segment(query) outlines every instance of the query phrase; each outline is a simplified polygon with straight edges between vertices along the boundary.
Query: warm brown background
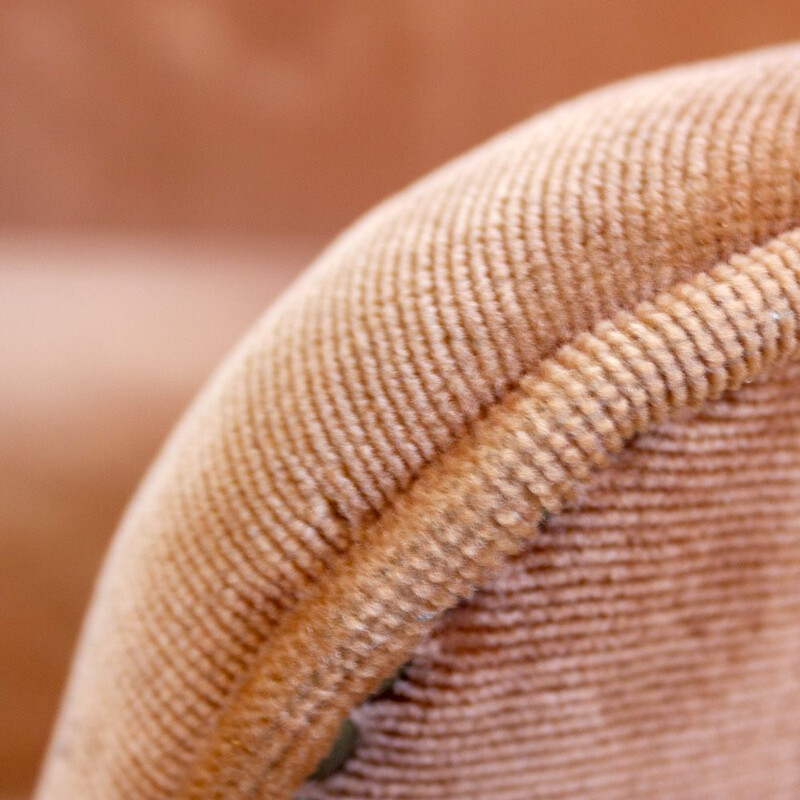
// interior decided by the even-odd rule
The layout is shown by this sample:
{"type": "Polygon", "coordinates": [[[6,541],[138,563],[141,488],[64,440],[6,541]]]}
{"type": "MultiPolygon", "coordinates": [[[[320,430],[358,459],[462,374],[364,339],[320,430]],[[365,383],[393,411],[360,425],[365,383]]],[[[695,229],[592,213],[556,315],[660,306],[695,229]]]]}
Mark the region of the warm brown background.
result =
{"type": "Polygon", "coordinates": [[[227,347],[328,236],[387,193],[492,133],[562,98],[633,72],[800,37],[800,8],[795,0],[361,0],[357,2],[146,0],[125,4],[106,0],[1,0],[0,5],[0,612],[0,798],[26,797],[46,738],[93,573],[125,500],[177,414],[227,347]]]}

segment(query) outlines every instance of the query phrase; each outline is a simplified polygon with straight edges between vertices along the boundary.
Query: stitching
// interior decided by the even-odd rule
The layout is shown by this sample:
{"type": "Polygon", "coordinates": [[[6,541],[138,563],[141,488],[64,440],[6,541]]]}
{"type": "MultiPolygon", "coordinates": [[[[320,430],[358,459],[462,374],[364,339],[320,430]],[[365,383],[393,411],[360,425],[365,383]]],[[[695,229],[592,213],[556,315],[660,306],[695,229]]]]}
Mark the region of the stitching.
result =
{"type": "MultiPolygon", "coordinates": [[[[605,423],[620,429],[625,439],[665,419],[669,412],[688,406],[697,406],[789,357],[796,346],[796,317],[800,310],[800,230],[796,229],[689,282],[678,284],[654,301],[596,326],[593,333],[579,334],[510,393],[449,450],[422,470],[411,485],[365,528],[373,530],[278,628],[269,641],[270,658],[260,660],[243,680],[201,751],[183,797],[206,797],[206,778],[213,774],[219,798],[229,786],[249,797],[258,796],[265,781],[289,753],[304,752],[296,732],[337,710],[342,686],[353,683],[350,700],[367,685],[379,667],[368,662],[392,639],[402,637],[403,648],[422,636],[428,625],[418,614],[434,609],[438,614],[458,598],[455,585],[465,591],[529,539],[532,517],[539,518],[543,509],[557,511],[585,477],[625,443],[605,423]],[[270,680],[271,655],[282,646],[302,647],[305,625],[337,624],[345,628],[327,671],[311,670],[307,680],[286,695],[281,714],[263,725],[258,707],[248,708],[249,681],[270,680]],[[283,719],[299,719],[294,732],[266,762],[242,778],[237,767],[256,762],[263,749],[223,732],[229,728],[252,733],[256,727],[261,742],[268,742],[283,719]],[[403,566],[393,572],[397,583],[382,586],[374,597],[356,585],[352,593],[342,584],[353,577],[354,565],[370,559],[389,570],[393,560],[403,566]],[[441,481],[456,483],[488,503],[486,509],[442,506],[441,481]],[[416,521],[441,538],[442,552],[431,576],[430,543],[418,533],[411,541],[396,536],[400,517],[412,528],[416,521]],[[447,555],[460,551],[462,573],[455,576],[447,555]],[[323,622],[303,616],[309,608],[328,615],[323,622]],[[429,509],[431,520],[415,519],[416,505],[429,509]],[[691,297],[693,314],[683,314],[691,297]],[[481,528],[493,519],[494,531],[481,528]],[[522,486],[519,476],[535,479],[522,486]]],[[[275,790],[285,789],[290,776],[276,776],[275,790]]],[[[302,662],[302,653],[291,651],[289,661],[302,662]]],[[[403,661],[390,649],[393,661],[403,661]]]]}

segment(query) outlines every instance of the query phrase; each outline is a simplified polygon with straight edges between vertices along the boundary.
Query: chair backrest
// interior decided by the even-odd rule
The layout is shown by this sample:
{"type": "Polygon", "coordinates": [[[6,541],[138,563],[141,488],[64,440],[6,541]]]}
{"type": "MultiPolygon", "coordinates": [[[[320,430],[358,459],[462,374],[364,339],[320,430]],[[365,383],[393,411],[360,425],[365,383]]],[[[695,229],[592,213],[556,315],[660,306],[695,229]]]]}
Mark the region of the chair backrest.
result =
{"type": "Polygon", "coordinates": [[[173,434],[126,514],[100,579],[37,798],[289,798],[315,770],[349,713],[360,733],[353,754],[339,771],[302,787],[313,797],[750,797],[757,788],[779,798],[797,791],[800,607],[796,601],[798,453],[795,357],[800,331],[800,48],[788,47],[661,73],[592,93],[522,124],[387,201],[338,239],[227,360],[173,434]],[[392,689],[361,703],[408,661],[392,689]]]}

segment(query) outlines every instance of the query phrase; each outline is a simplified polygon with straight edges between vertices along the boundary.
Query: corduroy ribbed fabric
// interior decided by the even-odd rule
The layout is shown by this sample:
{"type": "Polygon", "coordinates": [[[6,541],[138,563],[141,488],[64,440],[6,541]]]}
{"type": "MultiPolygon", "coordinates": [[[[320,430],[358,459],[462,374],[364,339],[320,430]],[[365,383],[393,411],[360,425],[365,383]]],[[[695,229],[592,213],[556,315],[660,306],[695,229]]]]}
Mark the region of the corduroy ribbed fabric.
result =
{"type": "Polygon", "coordinates": [[[530,546],[474,597],[449,614],[420,646],[388,694],[353,711],[359,733],[357,749],[335,776],[305,786],[301,794],[310,798],[462,798],[626,800],[800,798],[800,391],[800,365],[795,365],[716,402],[688,420],[669,421],[633,442],[619,460],[590,481],[573,505],[532,535],[530,546]]]}
{"type": "MultiPolygon", "coordinates": [[[[735,402],[756,414],[765,387],[781,386],[789,421],[793,380],[780,382],[800,343],[800,48],[789,47],[658,74],[593,93],[515,128],[384,204],[340,238],[255,328],[202,393],[165,448],[120,526],[96,591],[60,720],[38,791],[38,798],[289,798],[329,747],[342,718],[413,653],[417,655],[395,693],[422,686],[414,702],[391,701],[389,734],[380,726],[387,699],[362,707],[363,742],[341,774],[307,789],[327,797],[537,796],[610,797],[682,781],[651,754],[681,753],[714,730],[702,705],[717,662],[751,631],[752,614],[725,594],[732,633],[721,640],[713,624],[698,622],[695,633],[712,660],[706,672],[684,668],[686,739],[670,750],[663,725],[623,728],[633,696],[609,722],[608,739],[631,731],[626,758],[603,757],[604,735],[587,726],[587,691],[606,709],[609,674],[591,683],[597,652],[609,652],[616,599],[653,575],[616,569],[601,584],[609,594],[595,607],[574,598],[574,613],[586,613],[589,644],[557,656],[536,647],[548,637],[524,604],[540,570],[511,590],[524,656],[493,662],[500,673],[516,665],[520,682],[532,676],[532,695],[517,699],[525,724],[491,705],[493,669],[476,682],[468,654],[460,667],[444,669],[464,695],[454,706],[471,708],[508,744],[502,753],[439,717],[454,705],[424,649],[446,638],[497,586],[527,560],[544,514],[565,511],[536,545],[558,554],[554,530],[566,542],[604,484],[596,469],[620,476],[645,443],[683,430],[683,469],[698,482],[711,508],[736,500],[742,526],[736,534],[712,519],[696,538],[712,554],[748,530],[745,495],[718,493],[693,433],[735,402]],[[534,681],[536,665],[576,676],[574,702],[534,681]],[[437,743],[414,760],[426,708],[437,743]],[[453,616],[439,617],[480,586],[489,587],[453,616]],[[668,423],[676,415],[706,406],[690,423],[668,423]],[[595,760],[563,757],[575,743],[595,760]],[[541,713],[549,700],[561,711],[549,722],[541,713]],[[735,393],[748,381],[767,381],[740,396],[735,393]],[[636,435],[650,433],[618,457],[636,435]]],[[[732,786],[777,786],[786,798],[794,788],[779,776],[767,783],[774,763],[757,757],[769,730],[785,760],[797,751],[797,729],[774,710],[775,702],[799,701],[790,648],[761,659],[742,648],[744,667],[732,677],[719,704],[716,766],[731,757],[748,770],[741,783],[720,767],[692,775],[693,797],[727,797],[732,786]],[[760,716],[742,737],[726,727],[740,707],[760,716]],[[781,682],[763,708],[746,700],[770,683],[781,682]]],[[[695,558],[689,499],[682,514],[641,521],[631,553],[663,534],[664,581],[681,551],[688,570],[695,558]]],[[[772,467],[750,471],[753,494],[788,504],[798,488],[785,435],[765,429],[772,467]]],[[[768,636],[799,636],[785,616],[787,573],[776,573],[775,593],[748,599],[770,605],[768,636]]],[[[681,666],[677,649],[639,683],[627,681],[655,709],[658,694],[647,682],[681,666]]],[[[733,454],[753,452],[745,412],[726,445],[733,454]]],[[[610,507],[594,548],[619,533],[610,507]]],[[[656,612],[657,588],[640,594],[642,620],[656,612]]],[[[621,508],[642,496],[636,483],[615,495],[621,508]]],[[[492,622],[469,648],[493,650],[492,622]]],[[[762,537],[758,558],[778,557],[762,537]]],[[[709,594],[696,590],[697,620],[709,594]]],[[[669,502],[683,509],[674,479],[669,502]]],[[[663,652],[656,641],[641,668],[663,652]]]]}

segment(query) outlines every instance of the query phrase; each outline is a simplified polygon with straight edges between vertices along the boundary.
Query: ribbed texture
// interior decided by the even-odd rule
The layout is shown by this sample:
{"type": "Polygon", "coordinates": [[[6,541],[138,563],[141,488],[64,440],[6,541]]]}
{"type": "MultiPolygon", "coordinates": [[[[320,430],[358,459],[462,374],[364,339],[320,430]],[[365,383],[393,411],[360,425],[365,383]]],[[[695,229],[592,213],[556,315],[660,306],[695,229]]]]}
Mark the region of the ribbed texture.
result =
{"type": "Polygon", "coordinates": [[[247,338],[201,396],[164,450],[117,533],[88,621],[59,727],[39,790],[40,800],[289,797],[324,752],[342,716],[408,655],[437,616],[527,544],[543,508],[554,511],[628,439],[688,405],[696,407],[791,357],[797,344],[800,156],[800,49],[787,48],[647,78],[591,95],[524,124],[386,203],[341,238],[247,338]]]}
{"type": "Polygon", "coordinates": [[[220,716],[198,762],[186,796],[284,797],[302,774],[309,774],[348,707],[404,661],[434,617],[487,580],[503,559],[521,550],[533,534],[543,508],[552,512],[632,437],[687,407],[699,406],[793,356],[800,342],[800,231],[795,231],[696,280],[597,327],[557,353],[427,471],[375,522],[362,530],[363,547],[355,548],[277,630],[257,667],[245,679],[220,716]]]}
{"type": "Polygon", "coordinates": [[[338,775],[300,793],[313,798],[492,798],[514,800],[569,798],[644,800],[655,798],[750,800],[800,797],[800,394],[800,366],[794,364],[771,381],[747,387],[686,421],[668,423],[635,441],[621,459],[591,482],[573,509],[553,518],[532,540],[532,545],[485,588],[447,617],[417,653],[389,695],[367,704],[352,714],[360,729],[359,747],[338,775]]]}

